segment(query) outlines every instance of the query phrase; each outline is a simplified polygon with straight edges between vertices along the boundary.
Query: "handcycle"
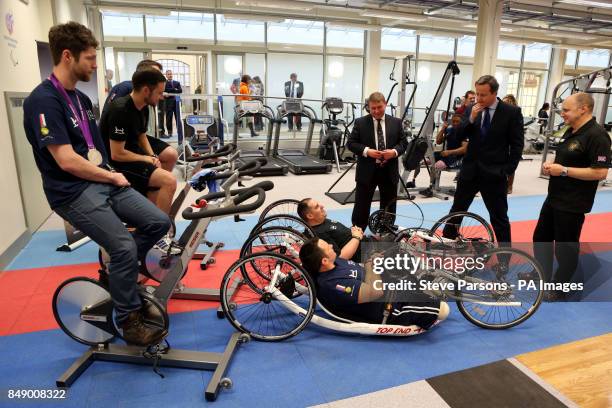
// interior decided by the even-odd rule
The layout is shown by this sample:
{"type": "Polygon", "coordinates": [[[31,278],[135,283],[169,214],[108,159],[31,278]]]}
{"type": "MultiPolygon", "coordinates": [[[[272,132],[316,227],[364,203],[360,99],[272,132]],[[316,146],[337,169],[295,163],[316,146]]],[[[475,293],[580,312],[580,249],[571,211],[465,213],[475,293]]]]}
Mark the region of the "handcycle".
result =
{"type": "MultiPolygon", "coordinates": [[[[534,314],[543,299],[539,286],[527,292],[516,289],[516,282],[520,276],[532,276],[536,282],[543,279],[542,270],[536,260],[526,253],[513,248],[493,246],[494,236],[490,226],[479,216],[469,213],[454,213],[443,217],[430,228],[417,227],[399,228],[389,225],[390,215],[383,211],[373,215],[370,220],[375,229],[387,229],[401,250],[411,256],[427,255],[433,258],[481,255],[484,267],[460,273],[456,270],[444,268],[422,268],[415,273],[416,280],[425,281],[425,293],[442,300],[455,300],[462,315],[473,324],[486,329],[506,329],[522,323],[534,314]],[[445,238],[442,231],[449,226],[456,235],[452,238],[445,238]],[[464,218],[474,224],[462,230],[464,218]],[[459,225],[451,223],[461,217],[459,225]],[[459,280],[466,283],[460,288],[459,280]]],[[[264,229],[255,230],[241,251],[241,258],[228,269],[221,284],[221,303],[225,316],[234,327],[258,340],[267,341],[283,340],[298,334],[311,321],[316,325],[336,331],[372,335],[408,336],[424,332],[417,326],[402,326],[359,322],[350,316],[341,316],[317,302],[315,284],[309,274],[301,267],[298,256],[300,244],[307,238],[297,230],[276,228],[274,232],[264,229]],[[237,280],[241,282],[233,297],[224,296],[225,290],[237,280]],[[314,313],[318,305],[327,318],[314,313]]]]}

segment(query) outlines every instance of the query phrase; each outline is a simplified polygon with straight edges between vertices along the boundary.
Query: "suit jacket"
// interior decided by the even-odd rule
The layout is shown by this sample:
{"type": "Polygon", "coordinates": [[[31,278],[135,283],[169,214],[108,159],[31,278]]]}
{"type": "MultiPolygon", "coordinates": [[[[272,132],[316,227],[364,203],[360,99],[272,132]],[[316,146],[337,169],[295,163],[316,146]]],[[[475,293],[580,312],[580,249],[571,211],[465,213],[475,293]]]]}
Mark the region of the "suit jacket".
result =
{"type": "Polygon", "coordinates": [[[362,156],[365,148],[377,149],[377,143],[374,128],[374,121],[371,115],[369,115],[356,119],[346,145],[349,150],[358,156],[357,167],[355,179],[357,182],[370,183],[373,179],[376,172],[387,172],[390,182],[397,184],[399,177],[399,173],[398,158],[406,151],[407,145],[407,141],[403,131],[402,123],[401,119],[389,115],[385,115],[385,123],[386,145],[387,149],[395,149],[398,153],[398,157],[391,160],[383,166],[377,166],[375,159],[362,156]]]}
{"type": "MultiPolygon", "coordinates": [[[[178,94],[182,93],[182,90],[180,82],[174,80],[170,81],[166,81],[164,92],[171,94],[178,94]]],[[[165,104],[166,110],[173,111],[176,105],[176,97],[169,96],[165,98],[165,104]]]]}
{"type": "MultiPolygon", "coordinates": [[[[296,83],[294,87],[295,95],[296,98],[302,98],[304,91],[304,89],[303,82],[299,81],[296,81],[296,83]]],[[[285,81],[284,89],[286,97],[290,97],[291,87],[291,81],[287,81],[286,83],[285,81]]]]}
{"type": "Polygon", "coordinates": [[[524,138],[523,117],[520,108],[505,103],[498,99],[498,105],[491,122],[491,127],[485,139],[481,140],[480,130],[483,111],[479,113],[473,123],[468,122],[473,107],[468,108],[465,113],[464,130],[469,140],[467,151],[464,157],[461,171],[459,177],[465,180],[473,180],[478,176],[483,180],[497,182],[514,173],[521,158],[524,145],[524,138]]]}

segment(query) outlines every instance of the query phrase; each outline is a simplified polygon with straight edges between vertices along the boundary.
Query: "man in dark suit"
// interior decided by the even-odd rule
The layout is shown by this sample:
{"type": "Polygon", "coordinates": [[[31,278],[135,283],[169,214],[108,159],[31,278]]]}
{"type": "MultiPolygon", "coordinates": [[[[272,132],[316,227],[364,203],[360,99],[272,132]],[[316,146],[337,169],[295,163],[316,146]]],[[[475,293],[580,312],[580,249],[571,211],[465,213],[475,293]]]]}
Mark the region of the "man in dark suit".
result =
{"type": "MultiPolygon", "coordinates": [[[[453,204],[450,212],[466,211],[479,191],[490,216],[490,220],[498,242],[505,243],[511,242],[511,233],[508,215],[507,192],[507,177],[514,173],[520,160],[524,144],[523,117],[520,108],[503,102],[496,97],[499,85],[496,79],[490,75],[485,75],[476,80],[476,103],[465,110],[464,132],[469,141],[466,153],[463,160],[462,169],[458,177],[458,182],[453,204]]],[[[454,238],[457,232],[454,226],[461,224],[461,219],[449,220],[444,230],[444,237],[454,238]]]]}
{"type": "Polygon", "coordinates": [[[364,230],[367,226],[373,195],[378,186],[380,194],[380,209],[388,207],[390,212],[395,213],[397,193],[397,186],[399,179],[398,157],[404,153],[407,147],[407,143],[400,119],[385,114],[386,103],[384,95],[379,92],[375,92],[368,97],[369,114],[356,120],[347,142],[347,148],[358,156],[356,175],[356,190],[355,203],[352,215],[352,224],[364,230]]]}
{"type": "MultiPolygon", "coordinates": [[[[304,87],[302,82],[297,80],[297,74],[293,72],[290,76],[290,81],[285,82],[284,89],[285,94],[287,98],[302,98],[304,91],[304,87]]],[[[292,131],[294,121],[298,131],[301,131],[302,124],[301,123],[301,116],[292,114],[288,114],[288,129],[292,131]]]]}
{"type": "MultiPolygon", "coordinates": [[[[166,113],[166,126],[169,137],[173,134],[173,123],[172,125],[173,116],[174,114],[177,124],[177,128],[181,119],[177,117],[176,112],[177,100],[176,96],[166,96],[164,100],[165,107],[166,113]]],[[[166,73],[167,82],[166,83],[164,93],[167,94],[178,94],[182,93],[182,90],[180,82],[173,80],[173,74],[171,70],[167,70],[166,73]]]]}

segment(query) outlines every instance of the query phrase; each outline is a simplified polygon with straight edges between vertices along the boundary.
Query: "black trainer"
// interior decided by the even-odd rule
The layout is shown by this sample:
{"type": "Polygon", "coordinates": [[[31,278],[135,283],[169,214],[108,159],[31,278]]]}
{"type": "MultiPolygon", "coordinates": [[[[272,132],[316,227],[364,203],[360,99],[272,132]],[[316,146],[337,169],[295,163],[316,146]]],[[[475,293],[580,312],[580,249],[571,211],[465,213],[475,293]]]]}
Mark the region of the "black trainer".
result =
{"type": "Polygon", "coordinates": [[[146,346],[158,343],[167,333],[167,332],[161,329],[151,327],[143,322],[143,314],[139,311],[134,311],[129,313],[127,319],[122,323],[120,327],[123,331],[123,337],[127,344],[142,346],[146,346]]]}

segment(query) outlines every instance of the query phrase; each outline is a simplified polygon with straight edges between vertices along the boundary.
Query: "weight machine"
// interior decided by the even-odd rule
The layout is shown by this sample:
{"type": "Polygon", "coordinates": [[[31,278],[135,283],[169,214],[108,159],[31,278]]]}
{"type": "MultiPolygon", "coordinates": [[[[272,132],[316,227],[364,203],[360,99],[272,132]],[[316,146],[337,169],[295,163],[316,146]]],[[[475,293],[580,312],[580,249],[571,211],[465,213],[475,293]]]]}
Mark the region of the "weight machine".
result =
{"type": "MultiPolygon", "coordinates": [[[[604,126],[612,90],[611,84],[612,80],[612,66],[610,66],[563,81],[556,85],[553,91],[551,101],[551,111],[544,134],[544,148],[542,152],[542,164],[546,163],[549,152],[558,141],[555,129],[555,116],[561,113],[562,104],[564,100],[563,95],[569,90],[571,95],[578,92],[584,92],[592,94],[595,101],[595,105],[593,114],[599,124],[604,126]],[[604,81],[603,87],[597,86],[596,81],[604,81]]],[[[540,178],[549,178],[542,173],[542,167],[540,167],[540,178]]]]}

